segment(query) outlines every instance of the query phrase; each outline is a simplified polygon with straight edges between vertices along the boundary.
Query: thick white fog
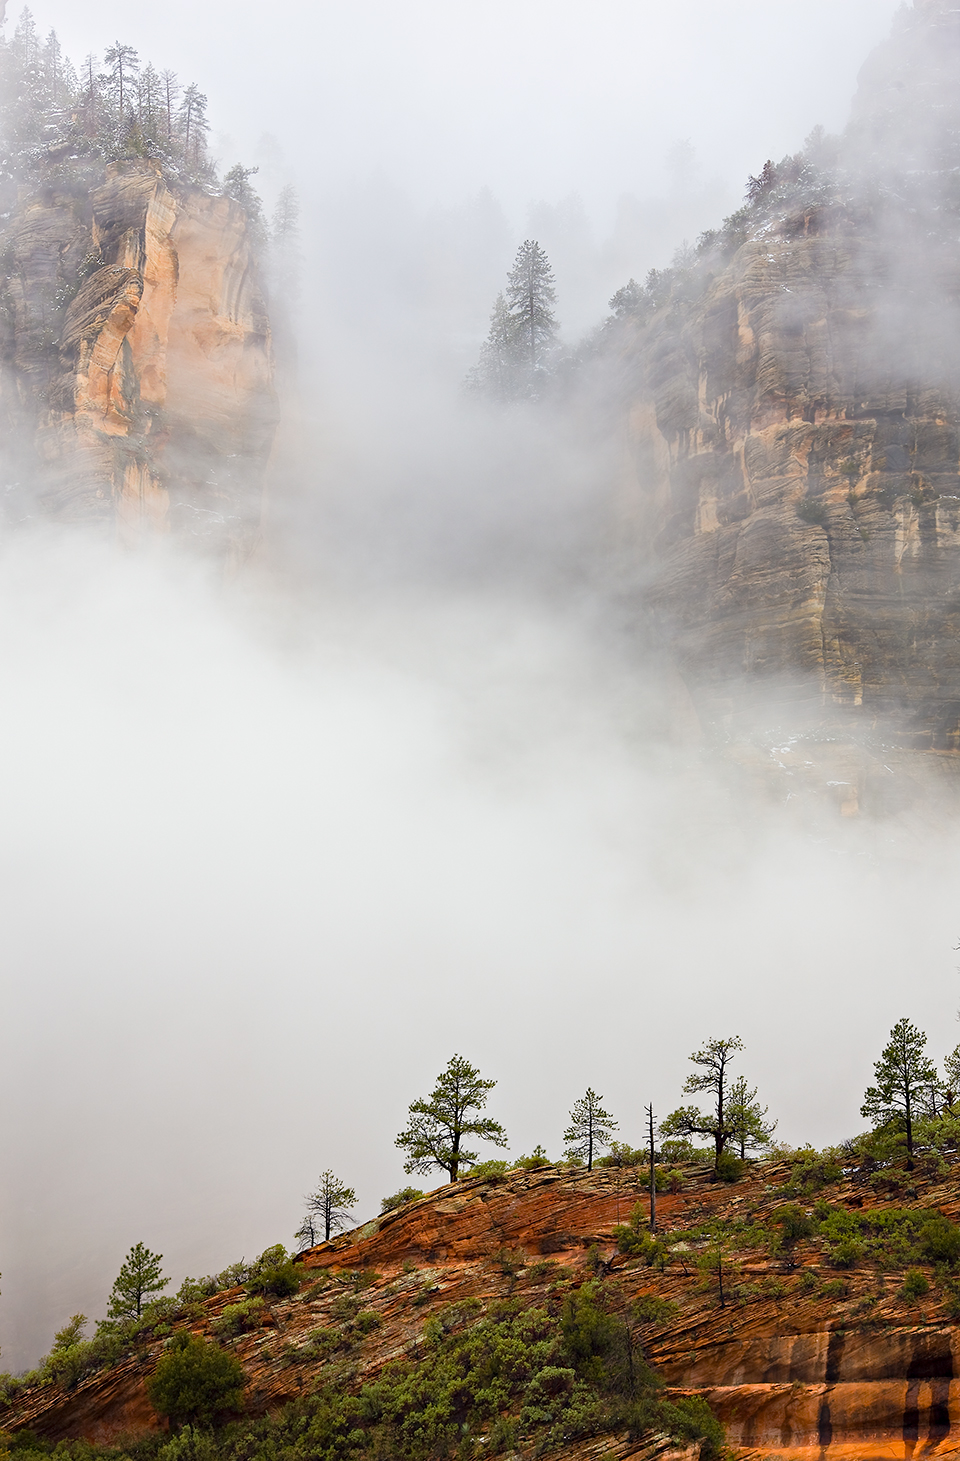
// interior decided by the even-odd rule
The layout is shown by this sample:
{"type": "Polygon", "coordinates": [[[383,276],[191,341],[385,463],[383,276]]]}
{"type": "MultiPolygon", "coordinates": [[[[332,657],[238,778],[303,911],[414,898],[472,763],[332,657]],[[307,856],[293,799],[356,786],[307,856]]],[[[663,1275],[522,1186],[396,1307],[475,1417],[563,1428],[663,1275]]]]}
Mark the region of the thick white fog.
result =
{"type": "Polygon", "coordinates": [[[891,23],[890,0],[807,4],[803,17],[768,4],[346,4],[189,7],[181,0],[140,15],[102,0],[36,4],[75,61],[120,37],[207,91],[224,161],[260,161],[267,200],[289,179],[304,197],[298,386],[289,392],[262,554],[226,587],[212,567],[159,549],[122,554],[78,531],[27,531],[0,544],[0,889],[6,978],[2,1035],[2,1366],[21,1370],[77,1309],[98,1317],[125,1251],[142,1238],[176,1281],[293,1238],[304,1194],[326,1166],[359,1189],[358,1219],[406,1181],[394,1142],[407,1110],[456,1050],[499,1082],[490,1102],[516,1156],[541,1142],[556,1156],[569,1105],[591,1083],[636,1142],[644,1103],[676,1106],[689,1051],[710,1034],[741,1033],[744,1065],[788,1141],[836,1142],[860,1129],[859,1102],[884,1035],[903,1013],[928,1030],[938,1058],[956,1044],[956,837],[938,827],[803,821],[708,751],[669,672],[640,651],[627,590],[607,596],[600,570],[611,461],[560,428],[529,430],[517,415],[500,431],[462,409],[457,392],[497,286],[532,220],[553,252],[561,318],[574,333],[600,318],[612,287],[667,261],[675,245],[738,206],[747,173],[800,144],[813,125],[843,126],[860,64],[891,23]]]}

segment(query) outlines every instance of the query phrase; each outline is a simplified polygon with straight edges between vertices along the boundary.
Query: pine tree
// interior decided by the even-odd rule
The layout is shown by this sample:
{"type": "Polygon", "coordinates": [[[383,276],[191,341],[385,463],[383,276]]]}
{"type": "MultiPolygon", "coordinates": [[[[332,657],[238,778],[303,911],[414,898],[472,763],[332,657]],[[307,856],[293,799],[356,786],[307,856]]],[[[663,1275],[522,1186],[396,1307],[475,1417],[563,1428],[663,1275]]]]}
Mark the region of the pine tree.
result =
{"type": "Polygon", "coordinates": [[[133,47],[117,41],[105,53],[104,59],[107,69],[105,76],[107,92],[113,103],[118,135],[124,135],[127,126],[128,112],[136,98],[136,85],[139,68],[139,55],[133,47]]]}
{"type": "Polygon", "coordinates": [[[735,1134],[730,1111],[731,1092],[728,1065],[743,1048],[743,1041],[738,1037],[709,1039],[705,1046],[690,1056],[691,1062],[700,1067],[702,1073],[690,1075],[683,1085],[683,1094],[709,1093],[713,1109],[704,1112],[695,1106],[681,1107],[666,1117],[659,1129],[662,1136],[683,1138],[694,1134],[708,1137],[714,1142],[716,1171],[727,1144],[735,1134]]]}
{"type": "Polygon", "coordinates": [[[860,1114],[874,1121],[876,1127],[894,1125],[902,1128],[905,1134],[908,1157],[908,1164],[911,1168],[914,1148],[914,1122],[923,1112],[925,1088],[938,1082],[936,1068],[924,1051],[928,1037],[903,1017],[891,1030],[889,1041],[874,1068],[875,1084],[866,1090],[860,1114]]]}
{"type": "Polygon", "coordinates": [[[267,230],[260,196],[250,184],[249,179],[259,171],[258,167],[246,168],[237,164],[224,175],[223,193],[238,202],[247,214],[250,235],[256,247],[261,248],[267,240],[267,230]]]}
{"type": "Polygon", "coordinates": [[[410,1153],[403,1169],[408,1173],[425,1173],[436,1167],[447,1170],[451,1182],[457,1181],[460,1169],[475,1164],[478,1154],[462,1146],[463,1137],[475,1136],[501,1147],[507,1146],[507,1136],[501,1125],[489,1118],[472,1116],[486,1105],[487,1093],[495,1087],[496,1081],[481,1079],[478,1069],[456,1054],[437,1079],[437,1083],[429,1098],[415,1100],[409,1107],[410,1124],[396,1139],[396,1145],[410,1153]]]}
{"type": "Polygon", "coordinates": [[[748,1150],[755,1150],[769,1146],[777,1121],[767,1125],[764,1119],[768,1112],[768,1107],[761,1107],[757,1099],[757,1090],[749,1088],[745,1077],[741,1076],[732,1082],[729,1094],[728,1119],[733,1139],[738,1146],[741,1159],[745,1159],[748,1150]]]}
{"type": "Polygon", "coordinates": [[[162,104],[164,115],[164,124],[166,140],[169,144],[174,137],[175,120],[177,112],[177,104],[180,94],[180,88],[177,76],[174,71],[167,69],[160,73],[160,80],[162,92],[162,104]]]}
{"type": "Polygon", "coordinates": [[[480,362],[469,378],[469,386],[502,401],[516,397],[518,381],[521,375],[518,358],[518,333],[504,293],[497,296],[491,316],[489,333],[481,351],[480,362]]]}
{"type": "Polygon", "coordinates": [[[346,1227],[351,1215],[349,1209],[357,1200],[356,1191],[342,1183],[331,1170],[326,1170],[320,1176],[317,1189],[306,1197],[307,1215],[296,1236],[302,1240],[309,1234],[311,1241],[305,1246],[315,1246],[315,1233],[323,1232],[323,1241],[329,1241],[332,1233],[339,1232],[346,1227]]]}
{"type": "Polygon", "coordinates": [[[207,98],[195,83],[191,83],[184,91],[178,114],[181,131],[184,160],[198,172],[204,159],[206,133],[209,129],[209,124],[206,118],[207,98]]]}
{"type": "Polygon", "coordinates": [[[613,1132],[618,1129],[618,1123],[601,1107],[602,1098],[589,1087],[584,1096],[577,1101],[569,1113],[570,1125],[563,1135],[567,1156],[586,1161],[588,1171],[592,1169],[595,1153],[609,1145],[613,1132]]]}
{"type": "Polygon", "coordinates": [[[557,323],[551,307],[555,302],[554,278],[546,255],[536,240],[525,240],[518,251],[514,266],[508,275],[506,297],[518,344],[518,353],[525,362],[528,374],[527,387],[534,390],[538,379],[544,373],[557,338],[557,323]]]}
{"type": "Polygon", "coordinates": [[[109,1319],[119,1321],[135,1319],[142,1315],[144,1304],[151,1295],[159,1292],[168,1284],[169,1279],[161,1275],[162,1255],[151,1252],[142,1242],[138,1242],[130,1249],[111,1290],[107,1311],[109,1319]]]}

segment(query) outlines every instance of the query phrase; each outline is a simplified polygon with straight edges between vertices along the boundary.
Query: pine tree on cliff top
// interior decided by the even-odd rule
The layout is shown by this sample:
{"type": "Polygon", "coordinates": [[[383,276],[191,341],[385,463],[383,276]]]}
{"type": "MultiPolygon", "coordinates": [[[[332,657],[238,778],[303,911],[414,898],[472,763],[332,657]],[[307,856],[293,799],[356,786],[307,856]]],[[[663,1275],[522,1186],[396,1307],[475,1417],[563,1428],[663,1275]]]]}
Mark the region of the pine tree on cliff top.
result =
{"type": "Polygon", "coordinates": [[[296,1237],[304,1248],[313,1246],[322,1241],[328,1241],[333,1233],[340,1232],[346,1227],[351,1215],[348,1209],[358,1201],[355,1190],[342,1183],[329,1168],[320,1175],[317,1189],[306,1197],[307,1213],[296,1237]]]}
{"type": "Polygon", "coordinates": [[[895,1125],[904,1131],[909,1163],[911,1167],[914,1148],[914,1123],[923,1113],[926,1094],[931,1086],[939,1084],[936,1068],[925,1052],[927,1036],[903,1017],[891,1031],[889,1040],[874,1068],[875,1083],[866,1090],[860,1114],[873,1120],[876,1126],[895,1125]]]}
{"type": "Polygon", "coordinates": [[[715,1170],[719,1167],[728,1142],[735,1136],[734,1117],[731,1107],[730,1063],[743,1048],[743,1041],[738,1037],[712,1038],[690,1056],[691,1062],[700,1067],[699,1072],[687,1077],[683,1087],[683,1094],[710,1094],[712,1107],[705,1112],[692,1105],[679,1108],[664,1119],[659,1128],[661,1136],[686,1138],[692,1135],[706,1136],[714,1142],[715,1170]]]}
{"type": "Polygon", "coordinates": [[[141,1316],[144,1305],[152,1295],[160,1292],[170,1281],[161,1274],[162,1255],[151,1252],[142,1242],[138,1242],[130,1249],[112,1288],[109,1298],[107,1312],[109,1319],[119,1321],[135,1319],[141,1316]]]}
{"type": "Polygon", "coordinates": [[[506,1133],[500,1124],[492,1119],[475,1115],[486,1105],[487,1093],[495,1087],[496,1081],[482,1079],[478,1069],[456,1054],[438,1078],[436,1086],[428,1098],[415,1101],[409,1107],[410,1124],[396,1139],[396,1145],[409,1153],[404,1172],[428,1173],[433,1168],[446,1169],[451,1182],[456,1181],[461,1168],[475,1164],[478,1154],[461,1145],[465,1137],[478,1137],[500,1147],[507,1146],[506,1133]]]}
{"type": "Polygon", "coordinates": [[[592,1169],[595,1155],[603,1148],[609,1146],[613,1132],[618,1129],[618,1123],[601,1107],[602,1098],[589,1087],[584,1096],[577,1101],[569,1114],[570,1124],[563,1137],[566,1147],[566,1154],[586,1162],[588,1171],[592,1169]]]}

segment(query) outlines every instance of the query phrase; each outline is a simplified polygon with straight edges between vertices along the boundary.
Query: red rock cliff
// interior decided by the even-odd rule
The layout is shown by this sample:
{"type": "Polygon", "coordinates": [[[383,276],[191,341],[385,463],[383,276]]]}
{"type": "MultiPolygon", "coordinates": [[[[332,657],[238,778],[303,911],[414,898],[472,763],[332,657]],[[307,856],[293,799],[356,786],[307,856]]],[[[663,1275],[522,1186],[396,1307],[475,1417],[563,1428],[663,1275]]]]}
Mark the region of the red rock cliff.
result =
{"type": "Polygon", "coordinates": [[[41,510],[62,519],[107,522],[129,537],[149,528],[204,540],[224,555],[244,555],[257,538],[264,470],[277,420],[270,333],[245,214],[233,200],[172,183],[150,162],[77,165],[70,177],[24,193],[3,238],[5,274],[0,411],[7,488],[18,516],[41,510]]]}

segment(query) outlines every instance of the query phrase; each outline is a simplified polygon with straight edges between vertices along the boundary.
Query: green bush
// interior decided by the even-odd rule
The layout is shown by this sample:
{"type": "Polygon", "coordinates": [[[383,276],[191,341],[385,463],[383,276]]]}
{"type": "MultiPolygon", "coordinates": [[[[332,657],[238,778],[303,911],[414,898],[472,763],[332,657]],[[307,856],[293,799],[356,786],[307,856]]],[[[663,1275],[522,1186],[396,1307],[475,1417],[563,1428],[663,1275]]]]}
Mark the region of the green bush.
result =
{"type": "Polygon", "coordinates": [[[244,1371],[238,1360],[210,1343],[183,1332],[176,1335],[158,1361],[156,1369],[146,1384],[148,1397],[156,1410],[177,1426],[186,1423],[208,1425],[226,1413],[237,1411],[242,1407],[242,1393],[245,1382],[244,1371]]]}
{"type": "Polygon", "coordinates": [[[737,1157],[732,1152],[725,1150],[721,1154],[715,1166],[715,1176],[720,1180],[726,1183],[733,1183],[739,1181],[746,1172],[746,1163],[737,1157]]]}
{"type": "Polygon", "coordinates": [[[535,1170],[551,1164],[543,1146],[538,1144],[530,1156],[521,1156],[515,1166],[529,1171],[535,1170]]]}
{"type": "Polygon", "coordinates": [[[263,1297],[257,1296],[226,1306],[220,1315],[211,1322],[211,1330],[220,1338],[231,1338],[242,1332],[259,1327],[265,1306],[263,1297]]]}
{"type": "Polygon", "coordinates": [[[409,1202],[420,1199],[425,1195],[423,1191],[412,1186],[407,1186],[390,1196],[381,1200],[381,1215],[395,1210],[409,1202]]]}
{"type": "Polygon", "coordinates": [[[960,1227],[942,1216],[923,1224],[918,1235],[918,1241],[921,1252],[930,1262],[943,1263],[953,1266],[960,1258],[960,1227]]]}
{"type": "Polygon", "coordinates": [[[821,1295],[827,1298],[834,1299],[845,1297],[846,1292],[846,1284],[843,1279],[837,1278],[823,1283],[821,1290],[821,1295]]]}
{"type": "Polygon", "coordinates": [[[292,1296],[299,1290],[301,1282],[301,1271],[288,1255],[281,1244],[265,1251],[253,1266],[246,1284],[247,1296],[270,1295],[280,1298],[292,1296]]]}
{"type": "Polygon", "coordinates": [[[472,1166],[466,1174],[469,1179],[479,1178],[485,1180],[496,1180],[504,1177],[508,1169],[508,1163],[504,1160],[491,1159],[472,1166]]]}
{"type": "Polygon", "coordinates": [[[828,516],[826,504],[820,498],[803,498],[796,505],[796,513],[804,522],[815,525],[824,525],[828,516]]]}
{"type": "Polygon", "coordinates": [[[795,1203],[788,1203],[775,1210],[771,1219],[772,1224],[780,1230],[779,1235],[780,1241],[785,1245],[790,1245],[803,1238],[810,1238],[816,1232],[816,1223],[795,1203]]]}
{"type": "Polygon", "coordinates": [[[921,1269],[913,1268],[907,1272],[902,1288],[902,1293],[905,1298],[912,1300],[922,1297],[928,1293],[930,1288],[929,1280],[921,1269]]]}
{"type": "Polygon", "coordinates": [[[844,1238],[832,1248],[829,1254],[829,1261],[833,1267],[845,1269],[853,1267],[860,1262],[864,1255],[865,1249],[863,1242],[858,1238],[851,1236],[844,1238]]]}

